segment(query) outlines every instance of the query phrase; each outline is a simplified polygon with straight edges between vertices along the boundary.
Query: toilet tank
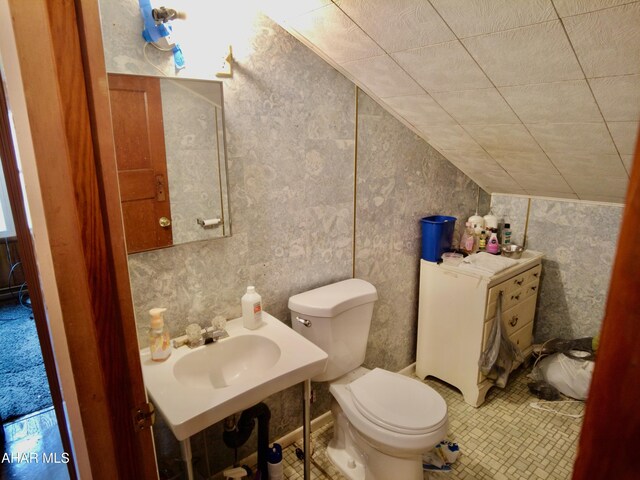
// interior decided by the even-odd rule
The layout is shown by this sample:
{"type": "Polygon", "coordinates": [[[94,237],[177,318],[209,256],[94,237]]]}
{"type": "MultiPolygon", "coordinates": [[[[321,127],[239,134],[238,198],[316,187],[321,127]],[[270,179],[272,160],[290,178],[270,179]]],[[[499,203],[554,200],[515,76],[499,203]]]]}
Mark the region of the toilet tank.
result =
{"type": "Polygon", "coordinates": [[[349,279],[295,295],[290,297],[288,305],[291,312],[292,328],[318,346],[328,354],[328,362],[325,372],[313,378],[312,381],[331,381],[358,367],[364,362],[374,303],[377,299],[377,291],[373,285],[361,279],[349,279]]]}

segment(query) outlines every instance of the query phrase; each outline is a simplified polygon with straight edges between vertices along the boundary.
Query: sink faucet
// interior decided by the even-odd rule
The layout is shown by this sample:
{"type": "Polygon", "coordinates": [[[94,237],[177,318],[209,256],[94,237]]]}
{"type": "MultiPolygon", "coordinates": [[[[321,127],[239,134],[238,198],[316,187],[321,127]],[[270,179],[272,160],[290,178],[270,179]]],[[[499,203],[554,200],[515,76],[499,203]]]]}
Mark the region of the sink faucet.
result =
{"type": "Polygon", "coordinates": [[[214,343],[221,339],[230,336],[226,330],[226,319],[222,316],[216,316],[211,322],[211,328],[206,330],[209,332],[210,330],[210,337],[205,340],[205,343],[214,343]]]}
{"type": "Polygon", "coordinates": [[[229,336],[228,332],[224,329],[220,329],[218,330],[213,330],[210,332],[210,336],[205,339],[205,344],[212,343],[214,343],[223,338],[229,337],[229,336]]]}
{"type": "Polygon", "coordinates": [[[212,326],[205,329],[202,329],[198,323],[190,324],[186,329],[186,336],[173,340],[173,344],[174,348],[179,348],[184,345],[186,345],[190,348],[194,348],[211,343],[216,343],[218,340],[229,337],[229,333],[225,329],[227,320],[222,317],[216,317],[212,322],[212,326]]]}

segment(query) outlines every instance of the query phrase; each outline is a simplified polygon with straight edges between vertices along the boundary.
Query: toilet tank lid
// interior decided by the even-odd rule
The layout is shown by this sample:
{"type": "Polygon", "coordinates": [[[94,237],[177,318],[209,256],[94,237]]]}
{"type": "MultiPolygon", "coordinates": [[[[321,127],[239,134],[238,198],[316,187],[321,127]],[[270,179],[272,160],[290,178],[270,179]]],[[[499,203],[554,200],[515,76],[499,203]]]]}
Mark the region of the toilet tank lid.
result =
{"type": "Polygon", "coordinates": [[[375,287],[370,283],[360,279],[349,279],[343,281],[321,287],[305,292],[290,297],[288,305],[290,310],[303,314],[319,317],[333,317],[349,309],[368,303],[373,302],[377,300],[377,292],[375,287]]]}

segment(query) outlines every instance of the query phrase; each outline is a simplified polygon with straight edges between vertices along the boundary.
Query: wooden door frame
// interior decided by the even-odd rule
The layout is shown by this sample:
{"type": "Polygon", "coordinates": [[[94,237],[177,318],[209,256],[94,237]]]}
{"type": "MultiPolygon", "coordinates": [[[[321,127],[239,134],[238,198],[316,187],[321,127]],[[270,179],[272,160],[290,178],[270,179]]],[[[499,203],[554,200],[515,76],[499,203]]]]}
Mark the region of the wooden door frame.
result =
{"type": "Polygon", "coordinates": [[[634,161],[629,183],[605,314],[600,337],[600,341],[583,424],[573,476],[574,480],[600,479],[613,478],[621,480],[638,478],[640,470],[640,457],[636,451],[640,440],[640,411],[639,407],[640,389],[640,244],[638,238],[638,230],[640,223],[640,134],[639,130],[634,161]]]}
{"type": "Polygon", "coordinates": [[[120,208],[98,5],[95,0],[61,0],[37,1],[9,0],[27,107],[56,280],[92,475],[96,479],[132,478],[145,479],[158,478],[150,429],[135,430],[131,410],[147,401],[141,371],[120,208]]]}
{"type": "Polygon", "coordinates": [[[68,429],[63,400],[56,364],[39,277],[35,254],[24,201],[23,197],[18,164],[11,132],[8,104],[3,84],[0,78],[0,157],[16,233],[18,248],[26,282],[28,286],[30,300],[47,379],[60,435],[63,451],[69,454],[68,472],[71,480],[78,478],[74,467],[75,461],[68,429]]]}

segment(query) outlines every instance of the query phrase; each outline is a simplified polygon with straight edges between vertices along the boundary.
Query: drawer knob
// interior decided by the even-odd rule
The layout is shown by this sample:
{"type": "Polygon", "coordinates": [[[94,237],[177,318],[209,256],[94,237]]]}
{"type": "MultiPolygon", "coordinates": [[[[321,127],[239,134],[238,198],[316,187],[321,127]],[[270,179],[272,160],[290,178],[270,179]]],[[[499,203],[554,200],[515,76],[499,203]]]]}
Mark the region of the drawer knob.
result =
{"type": "Polygon", "coordinates": [[[519,300],[520,296],[520,294],[516,295],[512,295],[511,298],[512,300],[516,299],[514,300],[519,300]]]}
{"type": "Polygon", "coordinates": [[[531,286],[531,290],[534,291],[537,289],[537,286],[531,286]]]}
{"type": "Polygon", "coordinates": [[[517,325],[518,321],[519,320],[518,315],[514,315],[510,321],[509,320],[509,324],[513,327],[515,327],[517,325]]]}
{"type": "Polygon", "coordinates": [[[533,276],[537,278],[539,276],[539,272],[535,272],[537,273],[533,273],[533,276]]]}
{"type": "Polygon", "coordinates": [[[514,283],[520,286],[521,284],[522,286],[523,280],[524,279],[519,279],[521,280],[515,280],[514,283]]]}

